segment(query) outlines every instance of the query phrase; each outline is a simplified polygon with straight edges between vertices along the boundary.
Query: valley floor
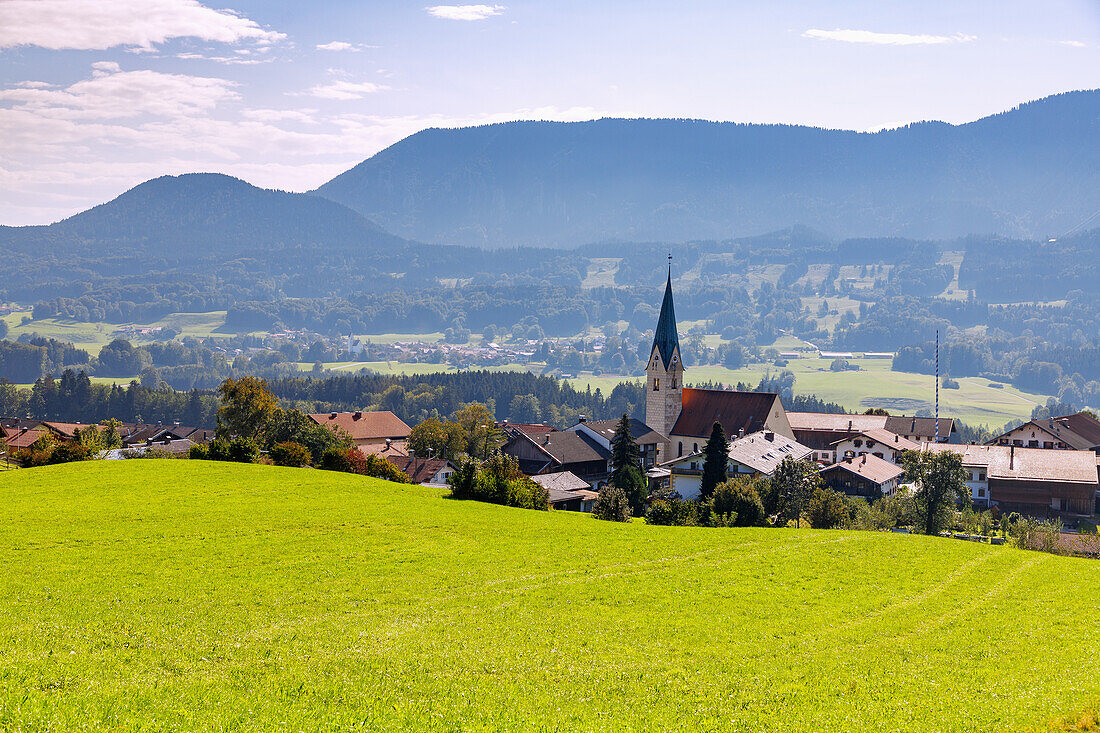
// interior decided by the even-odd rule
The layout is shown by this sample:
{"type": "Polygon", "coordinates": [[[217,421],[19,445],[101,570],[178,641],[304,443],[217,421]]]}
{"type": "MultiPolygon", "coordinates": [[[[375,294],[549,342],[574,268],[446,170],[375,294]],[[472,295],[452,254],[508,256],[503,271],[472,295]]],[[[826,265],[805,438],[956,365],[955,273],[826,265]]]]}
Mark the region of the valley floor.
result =
{"type": "Polygon", "coordinates": [[[520,510],[443,498],[441,491],[319,471],[187,461],[122,461],[79,464],[0,473],[5,520],[0,526],[0,679],[0,729],[372,730],[1013,731],[1079,712],[1100,698],[1094,659],[1100,636],[1095,613],[1096,563],[938,538],[857,532],[655,527],[601,523],[585,515],[520,510]]]}

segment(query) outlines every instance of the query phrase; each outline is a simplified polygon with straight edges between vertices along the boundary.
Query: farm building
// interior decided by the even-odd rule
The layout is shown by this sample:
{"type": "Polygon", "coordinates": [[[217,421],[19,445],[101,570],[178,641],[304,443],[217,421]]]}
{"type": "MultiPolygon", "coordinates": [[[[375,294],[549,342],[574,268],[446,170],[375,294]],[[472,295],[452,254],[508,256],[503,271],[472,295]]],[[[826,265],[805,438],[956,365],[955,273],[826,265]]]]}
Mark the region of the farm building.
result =
{"type": "Polygon", "coordinates": [[[1077,414],[1030,421],[993,439],[989,443],[993,445],[1065,450],[1090,450],[1100,455],[1100,422],[1091,413],[1083,412],[1077,414]]]}
{"type": "MultiPolygon", "coordinates": [[[[727,477],[760,475],[769,477],[784,458],[791,457],[797,460],[811,460],[813,451],[790,438],[768,431],[760,431],[731,440],[728,454],[727,477]]],[[[684,499],[695,499],[699,494],[705,456],[701,450],[672,460],[663,465],[669,470],[670,488],[684,499]]]]}
{"type": "Polygon", "coordinates": [[[386,455],[396,453],[407,455],[406,444],[411,429],[391,411],[364,412],[355,412],[337,412],[308,415],[316,423],[336,432],[343,432],[350,436],[358,449],[365,454],[386,455]]]}
{"type": "Polygon", "coordinates": [[[557,510],[575,511],[590,513],[597,497],[598,493],[592,490],[589,482],[568,471],[532,476],[533,480],[548,491],[550,505],[557,510]]]}
{"type": "Polygon", "coordinates": [[[845,494],[871,499],[875,499],[893,494],[896,490],[900,480],[904,473],[903,469],[877,456],[865,454],[857,457],[851,456],[843,459],[832,465],[820,470],[819,474],[826,485],[845,494]]]}

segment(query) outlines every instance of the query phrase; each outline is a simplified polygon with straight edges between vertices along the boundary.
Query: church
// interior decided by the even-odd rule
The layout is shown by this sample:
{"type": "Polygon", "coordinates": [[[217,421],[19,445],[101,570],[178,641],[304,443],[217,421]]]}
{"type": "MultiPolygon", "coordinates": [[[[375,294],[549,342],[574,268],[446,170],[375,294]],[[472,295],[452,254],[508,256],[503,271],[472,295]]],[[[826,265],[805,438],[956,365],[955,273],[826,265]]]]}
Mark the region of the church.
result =
{"type": "Polygon", "coordinates": [[[685,369],[680,351],[673,298],[670,266],[667,282],[647,367],[645,421],[650,428],[669,438],[666,451],[658,460],[664,462],[701,450],[709,437],[715,422],[720,423],[729,439],[766,430],[794,439],[794,434],[778,394],[740,391],[687,388],[683,385],[685,369]]]}

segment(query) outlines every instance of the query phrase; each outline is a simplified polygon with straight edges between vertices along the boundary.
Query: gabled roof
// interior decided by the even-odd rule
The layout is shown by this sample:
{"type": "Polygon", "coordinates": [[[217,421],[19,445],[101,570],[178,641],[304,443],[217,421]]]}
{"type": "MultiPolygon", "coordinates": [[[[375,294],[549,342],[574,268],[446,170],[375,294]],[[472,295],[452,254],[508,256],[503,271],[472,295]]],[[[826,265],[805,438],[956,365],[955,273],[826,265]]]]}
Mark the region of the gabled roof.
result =
{"type": "Polygon", "coordinates": [[[1100,423],[1089,412],[1083,412],[1078,414],[1030,421],[993,439],[989,443],[995,443],[1012,432],[1030,426],[1047,434],[1076,450],[1091,450],[1100,445],[1100,423]]]}
{"type": "Polygon", "coordinates": [[[570,431],[556,431],[547,434],[541,438],[531,438],[541,449],[550,455],[558,462],[563,465],[586,462],[601,461],[607,461],[610,457],[610,452],[598,444],[591,438],[581,433],[570,431]]]}
{"type": "Polygon", "coordinates": [[[1059,483],[1098,484],[1097,455],[1088,450],[1058,450],[992,445],[935,444],[925,442],[921,449],[939,452],[949,451],[961,454],[964,466],[975,467],[985,467],[989,478],[994,479],[1059,483]]]}
{"type": "Polygon", "coordinates": [[[8,449],[15,450],[29,447],[41,437],[49,431],[43,430],[36,430],[33,429],[24,431],[17,435],[7,439],[8,449]]]}
{"type": "Polygon", "coordinates": [[[760,431],[735,440],[730,443],[729,458],[762,474],[771,475],[783,459],[791,457],[797,460],[805,459],[814,453],[811,449],[794,440],[770,431],[760,431]]]}
{"type": "MultiPolygon", "coordinates": [[[[878,445],[883,445],[894,450],[915,450],[919,451],[921,447],[919,443],[904,438],[885,429],[879,428],[873,428],[858,432],[855,437],[862,436],[870,439],[878,445]]],[[[851,439],[851,437],[845,437],[831,443],[834,445],[851,439]]]]}
{"type": "Polygon", "coordinates": [[[727,438],[736,437],[741,429],[747,434],[763,430],[766,422],[779,398],[778,394],[773,393],[683,388],[682,393],[682,410],[670,434],[697,437],[710,437],[714,422],[721,422],[727,438]]]}
{"type": "Polygon", "coordinates": [[[555,492],[575,492],[581,490],[588,490],[592,487],[589,482],[568,471],[556,472],[558,473],[543,474],[532,476],[532,480],[550,492],[552,502],[555,492]]]}
{"type": "MultiPolygon", "coordinates": [[[[651,428],[643,422],[634,418],[628,418],[629,428],[634,442],[640,445],[667,442],[667,438],[651,428]]],[[[589,421],[581,424],[585,425],[592,430],[605,438],[609,441],[613,438],[619,423],[618,419],[611,420],[589,421]]]]}
{"type": "Polygon", "coordinates": [[[445,468],[449,466],[453,467],[448,460],[444,459],[413,458],[407,457],[391,457],[387,456],[387,460],[408,476],[411,483],[419,484],[427,482],[445,468]]]}
{"type": "Polygon", "coordinates": [[[407,438],[412,429],[390,411],[377,411],[375,412],[348,412],[313,414],[309,417],[319,424],[334,430],[340,429],[347,433],[355,440],[385,439],[383,438],[400,439],[407,438]]]}
{"type": "MultiPolygon", "coordinates": [[[[67,439],[73,438],[76,430],[82,430],[88,427],[88,424],[50,421],[44,421],[39,423],[61,437],[67,439]]],[[[98,430],[103,430],[103,426],[95,425],[98,430]]]]}
{"type": "MultiPolygon", "coordinates": [[[[893,433],[901,435],[936,435],[936,417],[890,416],[886,418],[885,428],[893,433]]],[[[942,440],[946,440],[955,430],[954,418],[939,418],[939,435],[942,440]]]]}
{"type": "MultiPolygon", "coordinates": [[[[796,460],[803,460],[814,454],[812,449],[788,437],[769,431],[759,431],[730,441],[728,456],[730,460],[750,468],[756,472],[770,476],[785,458],[790,457],[796,460]]],[[[703,456],[705,451],[701,450],[666,462],[662,466],[674,466],[703,456]]]]}
{"type": "Polygon", "coordinates": [[[879,415],[856,415],[840,413],[798,412],[788,412],[787,417],[792,430],[815,431],[826,431],[848,433],[854,433],[864,430],[885,428],[887,417],[879,415]]]}
{"type": "Polygon", "coordinates": [[[678,338],[671,283],[671,271],[670,269],[657,325],[655,331],[654,339],[650,354],[656,349],[660,355],[666,371],[669,367],[672,355],[678,348],[678,338]]]}
{"type": "Polygon", "coordinates": [[[1100,422],[1090,412],[1083,412],[1072,415],[1064,416],[1055,419],[1056,423],[1060,421],[1064,424],[1068,422],[1068,426],[1069,430],[1084,439],[1085,442],[1090,443],[1089,448],[1100,446],[1100,422]]]}
{"type": "Polygon", "coordinates": [[[864,455],[848,460],[844,460],[822,469],[820,473],[838,470],[842,470],[859,476],[880,485],[892,479],[896,479],[904,474],[903,469],[885,460],[872,455],[864,455]]]}

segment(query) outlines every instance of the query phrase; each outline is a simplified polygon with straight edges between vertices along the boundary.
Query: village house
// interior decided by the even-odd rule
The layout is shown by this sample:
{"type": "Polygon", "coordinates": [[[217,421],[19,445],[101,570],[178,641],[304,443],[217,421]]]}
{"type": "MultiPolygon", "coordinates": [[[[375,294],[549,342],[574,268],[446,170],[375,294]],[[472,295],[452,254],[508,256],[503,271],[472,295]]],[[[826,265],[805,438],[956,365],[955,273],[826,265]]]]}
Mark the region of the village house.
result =
{"type": "Polygon", "coordinates": [[[371,454],[387,457],[391,455],[408,455],[407,439],[412,429],[392,412],[388,411],[364,412],[335,412],[308,415],[317,423],[335,432],[349,435],[357,449],[367,455],[371,454]]]}
{"type": "Polygon", "coordinates": [[[859,456],[849,456],[819,471],[819,475],[824,483],[835,491],[872,500],[891,495],[895,492],[904,473],[903,469],[875,455],[864,454],[859,456]]]}
{"type": "Polygon", "coordinates": [[[551,507],[556,510],[576,511],[590,513],[597,497],[598,493],[592,490],[589,482],[568,471],[532,476],[532,480],[547,490],[551,507]]]}
{"type": "Polygon", "coordinates": [[[920,444],[904,438],[883,428],[871,428],[841,439],[831,445],[833,455],[840,458],[851,456],[857,457],[869,454],[895,465],[900,465],[900,457],[903,452],[911,450],[920,451],[920,444]]]}
{"type": "Polygon", "coordinates": [[[587,432],[569,430],[561,431],[555,430],[530,434],[521,430],[514,430],[502,448],[502,452],[516,460],[521,471],[530,476],[568,471],[585,480],[592,489],[598,490],[606,484],[610,474],[611,451],[599,440],[587,432]]]}
{"type": "MultiPolygon", "coordinates": [[[[843,452],[837,453],[837,444],[847,439],[856,439],[864,431],[881,430],[917,445],[924,441],[931,442],[936,438],[936,418],[856,414],[800,412],[791,411],[787,415],[795,438],[815,451],[815,461],[829,465],[833,464],[843,457],[843,452]]],[[[940,418],[938,423],[941,442],[957,441],[957,431],[953,418],[940,418]]]]}
{"type": "MultiPolygon", "coordinates": [[[[642,458],[642,469],[650,469],[657,464],[658,456],[667,449],[667,439],[644,423],[634,418],[628,418],[630,434],[638,448],[642,458]]],[[[617,429],[619,420],[587,421],[584,416],[580,416],[578,423],[566,430],[585,433],[609,451],[611,450],[611,442],[617,429]]]]}
{"type": "MultiPolygon", "coordinates": [[[[729,479],[738,476],[771,476],[782,460],[788,457],[798,460],[811,460],[813,451],[787,436],[780,435],[770,430],[762,430],[732,440],[729,445],[726,474],[729,479]]],[[[687,455],[673,459],[663,465],[669,470],[669,488],[685,499],[696,499],[699,495],[705,456],[704,451],[700,450],[687,455]]]]}
{"type": "Polygon", "coordinates": [[[410,483],[445,485],[457,469],[449,460],[407,456],[386,456],[387,460],[408,477],[410,483]]]}
{"type": "Polygon", "coordinates": [[[1083,412],[1077,414],[1030,421],[993,439],[989,443],[994,445],[1063,450],[1088,450],[1100,455],[1100,422],[1091,413],[1083,412]]]}
{"type": "Polygon", "coordinates": [[[997,505],[1002,512],[1017,512],[1039,517],[1064,514],[1085,515],[1095,512],[1100,487],[1096,454],[1086,450],[1058,450],[996,445],[964,445],[923,443],[922,450],[955,452],[960,455],[974,502],[980,505],[997,505]]]}

